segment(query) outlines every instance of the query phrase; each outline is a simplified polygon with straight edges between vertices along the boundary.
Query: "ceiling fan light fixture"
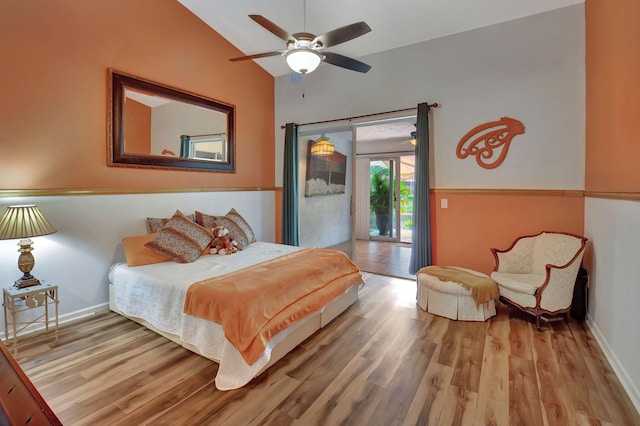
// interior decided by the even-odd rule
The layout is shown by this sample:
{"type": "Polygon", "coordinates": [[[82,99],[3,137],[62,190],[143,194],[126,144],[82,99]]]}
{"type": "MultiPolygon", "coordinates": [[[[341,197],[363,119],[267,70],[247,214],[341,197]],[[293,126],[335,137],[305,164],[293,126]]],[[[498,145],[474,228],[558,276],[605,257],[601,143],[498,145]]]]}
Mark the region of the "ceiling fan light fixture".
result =
{"type": "Polygon", "coordinates": [[[311,154],[314,156],[327,156],[333,154],[335,151],[335,147],[323,133],[319,139],[311,146],[311,154]]]}
{"type": "Polygon", "coordinates": [[[323,57],[317,52],[308,48],[298,48],[290,50],[285,54],[285,58],[288,65],[294,72],[301,74],[307,74],[313,72],[318,67],[323,57]]]}

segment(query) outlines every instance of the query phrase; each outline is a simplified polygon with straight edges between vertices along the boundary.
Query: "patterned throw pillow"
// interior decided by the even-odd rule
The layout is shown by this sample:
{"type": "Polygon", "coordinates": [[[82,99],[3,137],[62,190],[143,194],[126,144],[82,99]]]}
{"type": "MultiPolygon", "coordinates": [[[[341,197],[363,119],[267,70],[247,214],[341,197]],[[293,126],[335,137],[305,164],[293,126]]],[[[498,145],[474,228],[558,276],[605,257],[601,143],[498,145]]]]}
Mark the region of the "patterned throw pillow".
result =
{"type": "MultiPolygon", "coordinates": [[[[156,233],[161,229],[168,223],[171,218],[151,218],[147,217],[146,220],[147,234],[156,233]]],[[[179,213],[184,216],[190,221],[195,222],[195,218],[194,214],[186,215],[186,216],[181,212],[177,209],[176,213],[179,213]]]]}
{"type": "Polygon", "coordinates": [[[240,213],[238,213],[233,207],[225,216],[230,219],[234,220],[242,229],[246,235],[250,244],[256,241],[254,232],[249,224],[240,213]]]}
{"type": "Polygon", "coordinates": [[[208,229],[216,227],[215,220],[219,217],[210,215],[197,211],[195,211],[195,219],[196,223],[208,229]]]}
{"type": "Polygon", "coordinates": [[[175,214],[150,242],[144,245],[154,251],[181,263],[189,263],[195,261],[214,238],[209,230],[189,220],[179,212],[175,214]]]}
{"type": "Polygon", "coordinates": [[[233,240],[237,242],[237,246],[239,250],[244,250],[250,243],[249,239],[241,227],[233,220],[224,216],[220,216],[215,219],[216,226],[221,226],[229,230],[228,236],[233,240]]]}
{"type": "Polygon", "coordinates": [[[246,220],[233,208],[224,216],[216,216],[208,215],[198,211],[195,212],[196,222],[202,226],[209,229],[218,226],[222,226],[228,229],[230,238],[237,242],[239,250],[243,250],[250,244],[256,241],[254,232],[246,220]]]}

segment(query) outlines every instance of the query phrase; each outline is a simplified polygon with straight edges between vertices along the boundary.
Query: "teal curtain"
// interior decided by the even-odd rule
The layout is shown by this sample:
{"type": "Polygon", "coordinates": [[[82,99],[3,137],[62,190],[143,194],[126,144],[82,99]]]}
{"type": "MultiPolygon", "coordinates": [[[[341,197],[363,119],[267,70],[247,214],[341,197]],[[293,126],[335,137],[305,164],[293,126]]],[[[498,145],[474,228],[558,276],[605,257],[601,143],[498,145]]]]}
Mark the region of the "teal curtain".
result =
{"type": "Polygon", "coordinates": [[[412,241],[409,272],[415,275],[419,269],[432,264],[431,234],[430,219],[430,197],[429,174],[429,128],[428,117],[430,106],[426,103],[420,103],[417,110],[414,185],[412,241]]]}
{"type": "Polygon", "coordinates": [[[285,129],[284,159],[283,182],[282,234],[282,243],[288,245],[299,246],[298,201],[298,147],[297,124],[293,123],[287,123],[285,129]]]}

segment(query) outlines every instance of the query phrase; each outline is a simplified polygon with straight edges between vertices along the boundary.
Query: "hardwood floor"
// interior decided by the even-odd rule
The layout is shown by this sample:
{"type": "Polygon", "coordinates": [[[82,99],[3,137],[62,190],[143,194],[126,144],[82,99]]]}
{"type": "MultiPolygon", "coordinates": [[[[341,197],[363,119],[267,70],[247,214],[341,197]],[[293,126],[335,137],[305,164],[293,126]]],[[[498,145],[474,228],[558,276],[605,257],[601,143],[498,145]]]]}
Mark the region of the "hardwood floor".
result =
{"type": "Polygon", "coordinates": [[[415,304],[415,282],[366,273],[367,282],[357,303],[248,385],[226,393],[215,389],[213,381],[218,365],[188,351],[133,322],[111,312],[61,327],[57,340],[52,333],[27,336],[12,348],[17,360],[65,425],[234,425],[343,424],[366,425],[576,425],[587,424],[640,425],[640,418],[585,324],[575,321],[551,323],[538,333],[533,323],[500,304],[497,316],[486,322],[453,321],[421,311],[415,304]]]}
{"type": "Polygon", "coordinates": [[[356,240],[354,248],[350,240],[332,246],[327,248],[341,251],[347,254],[358,266],[363,271],[383,275],[415,280],[415,276],[409,273],[409,269],[411,249],[411,243],[381,241],[373,240],[356,240]]]}
{"type": "Polygon", "coordinates": [[[415,280],[415,276],[409,273],[409,267],[411,248],[411,244],[396,242],[385,242],[369,240],[356,240],[354,262],[364,271],[379,274],[415,280]]]}

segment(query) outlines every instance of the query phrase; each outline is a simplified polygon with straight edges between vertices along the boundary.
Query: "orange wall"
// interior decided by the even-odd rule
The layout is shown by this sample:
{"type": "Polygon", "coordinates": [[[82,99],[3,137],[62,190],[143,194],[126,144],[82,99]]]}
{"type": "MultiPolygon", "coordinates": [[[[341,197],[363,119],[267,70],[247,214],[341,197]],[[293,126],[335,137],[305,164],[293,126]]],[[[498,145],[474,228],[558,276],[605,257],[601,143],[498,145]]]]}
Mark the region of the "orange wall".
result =
{"type": "Polygon", "coordinates": [[[0,79],[3,83],[0,98],[0,189],[95,188],[274,187],[274,78],[253,62],[232,63],[227,60],[242,53],[192,14],[175,0],[111,0],[107,1],[49,0],[3,1],[0,15],[0,79]],[[109,68],[236,105],[236,173],[210,173],[107,167],[108,72],[109,68]]]}
{"type": "Polygon", "coordinates": [[[516,237],[536,234],[542,231],[561,231],[584,235],[584,198],[579,196],[499,195],[481,194],[481,189],[477,195],[440,192],[431,195],[433,264],[460,266],[488,273],[493,270],[494,260],[489,248],[507,249],[516,237]],[[440,207],[442,198],[447,198],[448,208],[444,209],[440,207]]]}
{"type": "Polygon", "coordinates": [[[586,173],[585,190],[590,191],[640,192],[640,128],[638,124],[640,115],[640,85],[638,76],[640,75],[640,26],[637,19],[640,14],[640,0],[587,0],[585,4],[586,24],[586,94],[586,173]]]}
{"type": "Polygon", "coordinates": [[[125,145],[130,153],[151,154],[151,108],[132,99],[126,99],[124,106],[124,133],[126,137],[125,145]]]}

